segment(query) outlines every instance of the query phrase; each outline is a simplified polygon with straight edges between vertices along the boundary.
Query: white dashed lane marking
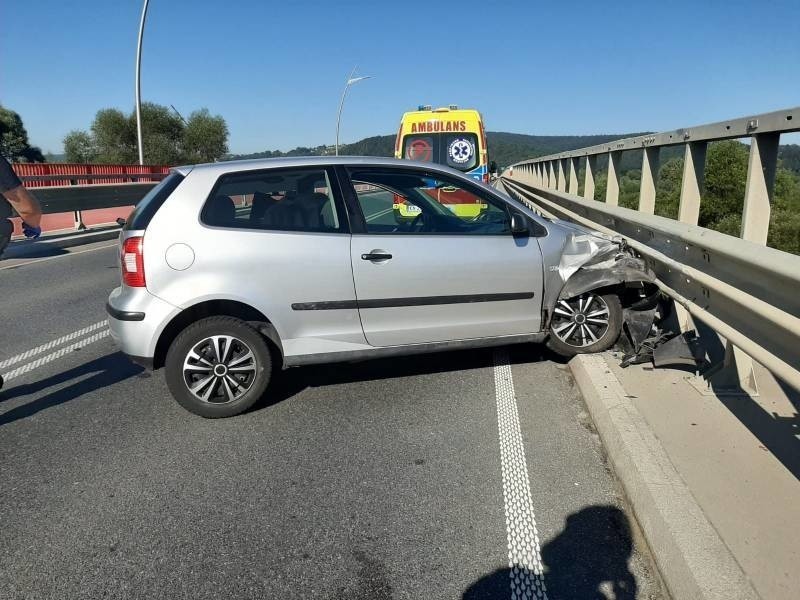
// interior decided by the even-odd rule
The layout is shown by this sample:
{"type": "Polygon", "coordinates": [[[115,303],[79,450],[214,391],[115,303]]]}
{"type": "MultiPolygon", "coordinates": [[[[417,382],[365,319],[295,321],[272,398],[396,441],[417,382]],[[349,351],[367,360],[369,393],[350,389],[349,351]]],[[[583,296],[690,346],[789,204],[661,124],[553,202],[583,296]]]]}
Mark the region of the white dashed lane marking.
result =
{"type": "Polygon", "coordinates": [[[540,549],[540,544],[532,502],[528,472],[508,354],[505,349],[499,349],[495,351],[495,365],[494,369],[504,503],[507,535],[511,596],[512,600],[532,599],[547,600],[540,549]]]}
{"type": "Polygon", "coordinates": [[[2,374],[4,381],[7,382],[15,378],[62,357],[74,351],[107,337],[109,333],[108,329],[89,336],[35,360],[20,366],[6,373],[2,374]]]}
{"type": "Polygon", "coordinates": [[[63,344],[103,328],[107,326],[107,320],[99,322],[63,336],[57,339],[7,359],[0,361],[0,370],[22,361],[57,347],[63,344]]]}

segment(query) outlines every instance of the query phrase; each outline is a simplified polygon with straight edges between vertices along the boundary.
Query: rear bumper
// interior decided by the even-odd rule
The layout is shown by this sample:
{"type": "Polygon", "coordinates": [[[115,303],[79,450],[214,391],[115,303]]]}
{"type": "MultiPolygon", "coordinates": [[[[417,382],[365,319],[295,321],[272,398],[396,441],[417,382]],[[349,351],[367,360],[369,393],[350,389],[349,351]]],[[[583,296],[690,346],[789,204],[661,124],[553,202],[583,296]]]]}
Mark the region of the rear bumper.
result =
{"type": "Polygon", "coordinates": [[[110,334],[123,353],[129,356],[134,362],[143,366],[152,365],[159,336],[173,317],[179,313],[180,309],[147,292],[146,288],[132,288],[121,286],[112,291],[106,304],[110,334]]]}

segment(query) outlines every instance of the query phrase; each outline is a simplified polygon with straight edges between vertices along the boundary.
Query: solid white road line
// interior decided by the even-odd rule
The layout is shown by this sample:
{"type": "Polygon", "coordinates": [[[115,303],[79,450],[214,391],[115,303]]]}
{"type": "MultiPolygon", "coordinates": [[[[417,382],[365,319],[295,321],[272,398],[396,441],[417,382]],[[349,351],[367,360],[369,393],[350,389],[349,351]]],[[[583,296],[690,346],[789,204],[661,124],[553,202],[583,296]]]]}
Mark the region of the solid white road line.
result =
{"type": "Polygon", "coordinates": [[[108,336],[110,331],[106,330],[90,336],[79,341],[64,347],[50,354],[46,355],[3,374],[3,379],[7,382],[17,377],[64,356],[76,350],[87,346],[108,336]]]}
{"type": "Polygon", "coordinates": [[[495,365],[494,369],[503,490],[507,535],[511,593],[511,599],[530,599],[547,600],[538,532],[533,507],[526,459],[519,421],[519,417],[508,354],[506,349],[497,349],[494,356],[495,365]]]}
{"type": "Polygon", "coordinates": [[[81,254],[118,246],[118,243],[115,243],[103,246],[72,252],[68,252],[64,254],[53,256],[44,257],[21,263],[0,267],[0,271],[4,270],[17,268],[37,263],[81,254]]]}
{"type": "Polygon", "coordinates": [[[102,321],[65,335],[57,339],[2,361],[0,361],[0,369],[2,369],[57,347],[65,343],[103,328],[107,326],[107,320],[102,321]]]}

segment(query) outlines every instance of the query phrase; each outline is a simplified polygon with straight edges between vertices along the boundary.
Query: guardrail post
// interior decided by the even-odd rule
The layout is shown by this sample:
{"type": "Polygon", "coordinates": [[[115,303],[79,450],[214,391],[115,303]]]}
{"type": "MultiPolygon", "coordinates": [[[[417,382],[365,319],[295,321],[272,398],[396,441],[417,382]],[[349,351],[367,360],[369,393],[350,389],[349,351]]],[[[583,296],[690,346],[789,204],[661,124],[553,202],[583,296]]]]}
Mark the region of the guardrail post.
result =
{"type": "Polygon", "coordinates": [[[704,174],[707,146],[707,142],[692,142],[685,144],[684,157],[684,165],[682,179],[680,199],[678,220],[684,223],[694,225],[698,224],[700,204],[704,181],[704,174]]]}
{"type": "Polygon", "coordinates": [[[568,193],[575,195],[579,194],[578,193],[578,160],[576,157],[568,158],[569,164],[569,184],[568,193]]]}
{"type": "MultiPolygon", "coordinates": [[[[766,246],[768,236],[780,137],[780,133],[766,133],[752,136],[749,157],[745,193],[741,237],[746,240],[766,246]]],[[[743,390],[752,395],[758,395],[758,390],[752,358],[730,342],[726,340],[725,355],[722,363],[711,378],[716,390],[743,390]]]]}
{"type": "Polygon", "coordinates": [[[537,186],[542,187],[543,181],[542,175],[541,164],[536,162],[533,166],[534,170],[535,182],[537,186]]]}
{"type": "Polygon", "coordinates": [[[85,230],[87,226],[83,223],[82,216],[82,210],[73,211],[74,225],[74,230],[85,230]]]}
{"type": "Polygon", "coordinates": [[[557,190],[561,192],[566,192],[566,159],[557,159],[557,171],[558,169],[557,178],[557,190]]]}
{"type": "MultiPolygon", "coordinates": [[[[700,203],[704,180],[704,172],[707,146],[707,142],[690,142],[685,144],[684,153],[684,163],[680,196],[678,220],[691,225],[698,225],[700,203]]],[[[680,331],[687,331],[693,328],[691,317],[687,310],[679,304],[675,302],[676,316],[680,331]]]]}
{"type": "Polygon", "coordinates": [[[594,200],[595,186],[595,174],[597,162],[597,155],[587,155],[586,158],[585,172],[584,191],[583,198],[590,200],[594,200]]]}
{"type": "Polygon", "coordinates": [[[607,183],[605,202],[609,205],[618,205],[619,197],[619,164],[622,153],[621,151],[610,151],[608,154],[608,160],[607,183]]]}
{"type": "Polygon", "coordinates": [[[643,213],[654,214],[656,191],[656,179],[659,168],[660,148],[656,147],[644,148],[641,175],[641,180],[638,210],[643,213]]]}
{"type": "Polygon", "coordinates": [[[549,185],[550,189],[557,189],[557,173],[556,168],[557,168],[555,159],[554,160],[549,161],[549,185]]]}

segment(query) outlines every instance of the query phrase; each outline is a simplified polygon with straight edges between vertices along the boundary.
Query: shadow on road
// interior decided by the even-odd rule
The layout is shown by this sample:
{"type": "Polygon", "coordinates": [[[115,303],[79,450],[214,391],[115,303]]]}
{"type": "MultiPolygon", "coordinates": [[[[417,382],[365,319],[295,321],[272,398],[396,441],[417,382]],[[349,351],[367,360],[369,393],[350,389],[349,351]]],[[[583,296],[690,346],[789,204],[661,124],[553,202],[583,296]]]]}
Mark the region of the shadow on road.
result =
{"type": "MultiPolygon", "coordinates": [[[[0,256],[0,265],[5,260],[20,259],[33,259],[58,256],[67,254],[69,250],[47,243],[46,241],[38,242],[35,247],[31,241],[13,241],[0,256]]],[[[15,264],[12,268],[16,268],[15,264]]]]}
{"type": "MultiPolygon", "coordinates": [[[[273,405],[293,397],[308,388],[348,383],[410,377],[455,371],[488,368],[494,365],[494,348],[452,351],[422,355],[405,356],[368,360],[351,363],[337,363],[299,367],[276,372],[264,396],[251,410],[257,410],[273,405]]],[[[548,361],[564,364],[567,360],[548,350],[543,344],[520,344],[506,347],[511,364],[524,364],[548,361]]]]}
{"type": "Polygon", "coordinates": [[[42,410],[65,403],[102,388],[110,386],[142,372],[142,368],[133,364],[120,351],[93,360],[68,370],[29,384],[14,386],[10,381],[0,393],[0,402],[41,392],[55,386],[79,379],[79,381],[40,397],[28,403],[12,409],[0,415],[0,426],[28,417],[42,410]],[[83,379],[87,374],[92,376],[83,379]]]}
{"type": "MultiPolygon", "coordinates": [[[[604,599],[627,600],[636,600],[637,584],[629,566],[633,545],[630,527],[626,516],[619,508],[608,505],[597,505],[588,507],[568,516],[563,531],[543,547],[541,552],[544,569],[544,582],[549,600],[600,600],[604,599]]],[[[511,575],[509,568],[497,570],[473,583],[463,594],[463,600],[504,600],[511,597],[511,575]]],[[[535,593],[530,596],[518,596],[537,598],[535,593]]]]}

